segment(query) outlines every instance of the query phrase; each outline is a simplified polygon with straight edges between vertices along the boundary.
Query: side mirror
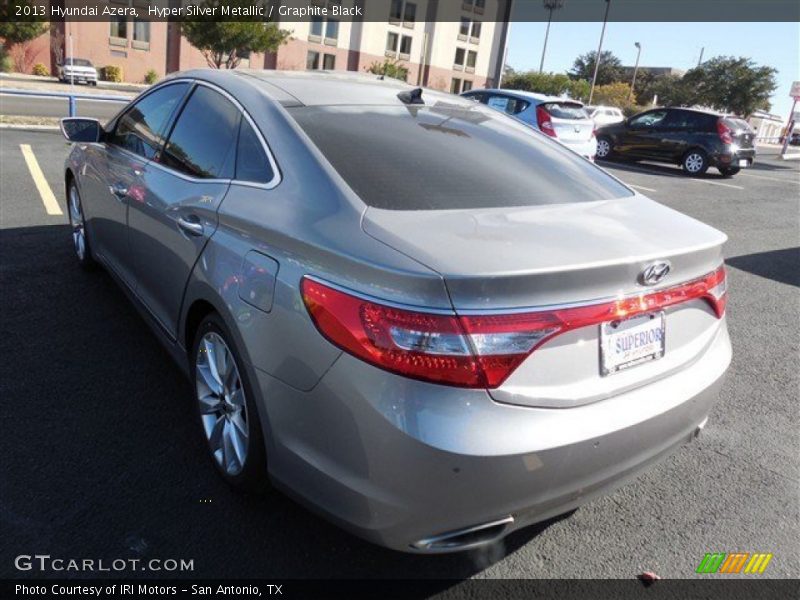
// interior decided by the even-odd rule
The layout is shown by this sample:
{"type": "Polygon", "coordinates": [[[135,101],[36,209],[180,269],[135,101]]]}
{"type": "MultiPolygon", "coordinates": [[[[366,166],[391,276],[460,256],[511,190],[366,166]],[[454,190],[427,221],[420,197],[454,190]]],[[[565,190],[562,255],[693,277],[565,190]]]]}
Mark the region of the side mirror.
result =
{"type": "Polygon", "coordinates": [[[95,143],[100,141],[103,130],[99,120],[88,118],[79,118],[62,118],[60,122],[60,127],[63,135],[68,141],[73,142],[95,143]]]}

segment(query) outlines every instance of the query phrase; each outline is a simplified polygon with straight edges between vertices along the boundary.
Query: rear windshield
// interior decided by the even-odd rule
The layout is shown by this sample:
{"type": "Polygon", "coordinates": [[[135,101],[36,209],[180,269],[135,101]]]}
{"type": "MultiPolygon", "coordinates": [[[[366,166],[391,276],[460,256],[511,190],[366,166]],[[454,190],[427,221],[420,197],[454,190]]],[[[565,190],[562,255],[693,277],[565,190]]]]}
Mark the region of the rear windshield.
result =
{"type": "Polygon", "coordinates": [[[91,67],[92,63],[86,59],[82,59],[76,58],[74,59],[66,59],[66,64],[69,65],[85,67],[91,67]]]}
{"type": "Polygon", "coordinates": [[[725,124],[729,127],[735,130],[745,131],[748,132],[752,130],[748,122],[742,119],[727,117],[724,120],[725,124]]]}
{"type": "Polygon", "coordinates": [[[546,103],[542,105],[546,111],[554,118],[569,119],[585,119],[589,118],[582,105],[573,103],[546,103]]]}
{"type": "Polygon", "coordinates": [[[367,205],[383,209],[406,210],[461,209],[539,205],[595,201],[633,195],[630,190],[563,146],[528,127],[488,109],[438,102],[430,107],[337,106],[291,108],[292,116],[348,184],[367,205]]]}

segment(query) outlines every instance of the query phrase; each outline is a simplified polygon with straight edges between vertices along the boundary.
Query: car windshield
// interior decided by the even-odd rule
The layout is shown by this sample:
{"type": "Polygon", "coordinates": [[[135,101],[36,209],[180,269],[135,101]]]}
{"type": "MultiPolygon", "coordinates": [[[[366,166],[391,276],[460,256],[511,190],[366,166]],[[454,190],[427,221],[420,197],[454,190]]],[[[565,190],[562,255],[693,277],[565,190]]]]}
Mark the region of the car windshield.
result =
{"type": "Polygon", "coordinates": [[[530,128],[480,106],[437,102],[429,106],[337,106],[303,107],[290,109],[292,116],[338,172],[368,206],[397,210],[462,209],[542,205],[605,200],[633,195],[630,190],[582,158],[530,128]]]}
{"type": "Polygon", "coordinates": [[[73,59],[66,59],[65,64],[70,65],[82,67],[91,67],[92,63],[86,59],[75,58],[73,59]]]}
{"type": "Polygon", "coordinates": [[[581,104],[561,102],[559,103],[545,103],[543,106],[545,109],[552,117],[562,119],[587,119],[588,116],[581,104]]]}

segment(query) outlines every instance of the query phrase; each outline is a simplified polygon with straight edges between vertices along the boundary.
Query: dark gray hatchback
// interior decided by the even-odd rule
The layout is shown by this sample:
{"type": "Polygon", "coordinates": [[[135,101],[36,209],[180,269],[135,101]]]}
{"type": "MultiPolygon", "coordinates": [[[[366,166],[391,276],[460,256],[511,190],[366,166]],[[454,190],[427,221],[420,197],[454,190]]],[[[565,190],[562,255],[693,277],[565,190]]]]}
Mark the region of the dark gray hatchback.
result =
{"type": "Polygon", "coordinates": [[[597,130],[597,158],[601,159],[614,157],[653,160],[681,165],[688,175],[701,175],[710,167],[716,167],[723,176],[733,176],[743,168],[752,166],[756,154],[754,133],[745,120],[735,117],[731,117],[708,111],[680,108],[657,108],[634,116],[622,122],[608,125],[597,130]]]}

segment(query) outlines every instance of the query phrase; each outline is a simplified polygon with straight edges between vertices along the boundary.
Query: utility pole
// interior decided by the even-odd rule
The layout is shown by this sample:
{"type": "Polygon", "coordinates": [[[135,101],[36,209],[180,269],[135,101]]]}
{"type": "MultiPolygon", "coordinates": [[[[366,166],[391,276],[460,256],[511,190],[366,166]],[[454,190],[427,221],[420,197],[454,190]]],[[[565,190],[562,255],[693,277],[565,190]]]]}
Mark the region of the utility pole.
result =
{"type": "Polygon", "coordinates": [[[630,92],[629,93],[628,101],[630,102],[633,98],[638,69],[641,51],[641,45],[639,42],[635,42],[635,46],[638,50],[637,51],[637,56],[634,69],[630,92]]]}
{"type": "Polygon", "coordinates": [[[703,59],[704,51],[704,47],[701,47],[701,51],[699,57],[697,66],[699,67],[701,64],[703,59]]]}
{"type": "Polygon", "coordinates": [[[595,59],[595,67],[590,92],[588,104],[592,104],[593,95],[596,84],[597,77],[600,61],[602,47],[611,1],[611,0],[606,0],[606,6],[601,34],[597,52],[595,59]]]}
{"type": "Polygon", "coordinates": [[[543,2],[544,6],[549,12],[545,38],[540,62],[539,73],[542,73],[548,40],[553,11],[562,8],[564,0],[544,0],[543,2]]]}

